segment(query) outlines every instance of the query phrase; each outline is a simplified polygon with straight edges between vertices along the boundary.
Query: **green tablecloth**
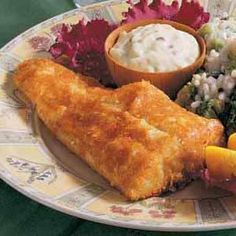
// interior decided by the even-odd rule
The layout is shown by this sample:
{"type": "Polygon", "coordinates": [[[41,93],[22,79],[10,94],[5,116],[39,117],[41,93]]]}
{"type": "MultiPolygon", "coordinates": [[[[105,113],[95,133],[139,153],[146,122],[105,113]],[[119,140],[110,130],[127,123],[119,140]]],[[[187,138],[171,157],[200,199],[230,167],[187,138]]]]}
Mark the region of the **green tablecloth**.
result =
{"type": "MultiPolygon", "coordinates": [[[[194,235],[203,236],[201,235],[214,236],[231,236],[236,235],[236,230],[231,230],[202,233],[173,233],[151,232],[136,230],[118,228],[95,223],[79,219],[63,214],[34,202],[17,192],[0,180],[0,236],[29,235],[41,235],[45,236],[62,235],[94,235],[98,236],[103,235],[145,235],[149,236],[154,235],[158,236],[165,235],[174,235],[172,236],[183,235],[190,236],[194,235]]],[[[72,0],[0,0],[0,46],[2,46],[15,36],[32,26],[40,22],[53,16],[73,8],[72,0]]]]}

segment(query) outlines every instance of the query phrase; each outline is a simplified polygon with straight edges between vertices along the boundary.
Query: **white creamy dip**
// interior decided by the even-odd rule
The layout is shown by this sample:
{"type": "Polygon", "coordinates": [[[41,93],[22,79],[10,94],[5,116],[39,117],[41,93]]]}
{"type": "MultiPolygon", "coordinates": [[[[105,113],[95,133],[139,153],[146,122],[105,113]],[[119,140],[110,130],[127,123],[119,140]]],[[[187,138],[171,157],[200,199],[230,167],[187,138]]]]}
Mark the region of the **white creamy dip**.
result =
{"type": "Polygon", "coordinates": [[[195,62],[199,55],[199,46],[197,40],[191,34],[178,30],[167,24],[149,24],[149,25],[138,27],[129,32],[122,32],[117,41],[110,51],[111,56],[119,63],[125,66],[139,71],[152,72],[164,72],[173,71],[187,66],[195,62]]]}

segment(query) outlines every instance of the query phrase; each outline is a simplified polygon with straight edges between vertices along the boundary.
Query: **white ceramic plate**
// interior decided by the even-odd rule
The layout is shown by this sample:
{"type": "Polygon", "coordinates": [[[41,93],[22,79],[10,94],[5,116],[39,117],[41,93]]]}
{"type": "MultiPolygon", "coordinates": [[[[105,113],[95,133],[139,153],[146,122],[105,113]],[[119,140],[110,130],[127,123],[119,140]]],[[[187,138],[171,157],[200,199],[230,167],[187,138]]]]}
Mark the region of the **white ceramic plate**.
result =
{"type": "Polygon", "coordinates": [[[25,59],[36,57],[50,57],[45,51],[55,38],[55,32],[62,23],[75,23],[82,18],[87,19],[97,17],[105,18],[110,21],[116,22],[121,19],[121,12],[127,9],[127,4],[120,1],[114,1],[103,4],[98,4],[65,13],[40,24],[20,35],[0,50],[0,177],[11,186],[30,198],[65,213],[85,219],[111,225],[133,228],[151,230],[176,231],[196,231],[223,229],[236,227],[236,197],[230,193],[219,189],[206,189],[203,183],[196,181],[183,190],[164,198],[153,197],[145,200],[131,203],[126,201],[117,191],[111,188],[105,180],[93,171],[77,157],[71,153],[60,143],[51,134],[31,111],[26,103],[19,98],[19,94],[12,84],[11,75],[17,65],[25,59]]]}

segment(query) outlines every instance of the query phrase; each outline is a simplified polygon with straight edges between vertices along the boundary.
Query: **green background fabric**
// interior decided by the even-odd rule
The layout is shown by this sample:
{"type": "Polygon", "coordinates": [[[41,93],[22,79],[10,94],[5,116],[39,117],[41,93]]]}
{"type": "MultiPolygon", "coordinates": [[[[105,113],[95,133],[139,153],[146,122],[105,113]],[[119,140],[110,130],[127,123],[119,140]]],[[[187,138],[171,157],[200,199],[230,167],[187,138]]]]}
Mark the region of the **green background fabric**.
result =
{"type": "MultiPolygon", "coordinates": [[[[27,198],[10,187],[0,180],[0,236],[14,236],[41,235],[46,236],[71,235],[75,236],[80,235],[94,235],[99,236],[116,235],[157,236],[164,236],[168,235],[173,236],[181,235],[192,236],[231,236],[236,235],[236,230],[229,230],[213,232],[208,232],[204,233],[200,232],[190,233],[174,233],[152,232],[138,230],[126,229],[99,224],[72,217],[41,205],[27,198]]],[[[74,8],[72,0],[0,0],[0,47],[2,46],[15,36],[36,24],[58,14],[74,8]]]]}

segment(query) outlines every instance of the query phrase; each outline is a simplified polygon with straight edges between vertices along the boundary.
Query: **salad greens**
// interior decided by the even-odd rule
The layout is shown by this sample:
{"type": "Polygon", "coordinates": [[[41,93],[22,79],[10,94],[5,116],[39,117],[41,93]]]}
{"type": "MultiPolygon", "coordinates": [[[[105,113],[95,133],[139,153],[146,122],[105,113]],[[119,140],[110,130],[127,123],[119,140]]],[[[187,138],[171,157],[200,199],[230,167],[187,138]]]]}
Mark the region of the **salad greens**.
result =
{"type": "Polygon", "coordinates": [[[215,19],[201,27],[198,32],[205,40],[207,48],[207,54],[205,63],[201,71],[198,71],[193,77],[191,81],[180,90],[177,96],[176,102],[188,110],[207,118],[217,118],[221,121],[225,128],[225,132],[227,136],[236,131],[236,20],[232,17],[227,19],[215,19]]]}
{"type": "Polygon", "coordinates": [[[235,89],[230,98],[230,100],[226,105],[226,107],[223,113],[220,114],[219,117],[226,129],[226,131],[227,137],[236,131],[236,91],[235,89]]]}

